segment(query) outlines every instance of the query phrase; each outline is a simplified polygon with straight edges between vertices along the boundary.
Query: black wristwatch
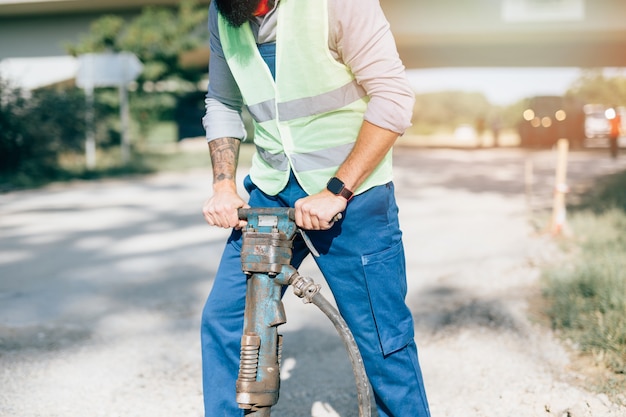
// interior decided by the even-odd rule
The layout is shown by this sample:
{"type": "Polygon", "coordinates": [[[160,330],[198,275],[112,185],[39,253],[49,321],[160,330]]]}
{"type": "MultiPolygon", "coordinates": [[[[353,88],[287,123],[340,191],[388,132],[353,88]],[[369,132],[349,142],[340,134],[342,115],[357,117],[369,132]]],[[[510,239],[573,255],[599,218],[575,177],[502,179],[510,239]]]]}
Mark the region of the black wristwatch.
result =
{"type": "Polygon", "coordinates": [[[353,192],[346,188],[344,182],[340,180],[340,179],[336,177],[332,177],[328,182],[326,188],[331,192],[336,195],[344,197],[346,200],[350,200],[353,196],[353,192]]]}

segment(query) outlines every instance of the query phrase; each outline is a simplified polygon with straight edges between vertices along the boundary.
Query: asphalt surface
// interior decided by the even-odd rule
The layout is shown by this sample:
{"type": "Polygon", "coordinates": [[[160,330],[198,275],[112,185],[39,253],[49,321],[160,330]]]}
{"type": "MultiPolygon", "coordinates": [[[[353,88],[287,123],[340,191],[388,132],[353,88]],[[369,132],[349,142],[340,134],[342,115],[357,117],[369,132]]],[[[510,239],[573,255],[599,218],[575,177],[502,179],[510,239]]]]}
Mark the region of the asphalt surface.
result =
{"type": "MultiPolygon", "coordinates": [[[[198,326],[201,308],[211,287],[227,231],[208,227],[201,218],[201,205],[210,192],[210,174],[208,170],[134,178],[54,185],[38,190],[0,194],[0,415],[8,417],[61,416],[202,416],[198,326]]],[[[541,221],[552,201],[556,155],[552,150],[530,152],[517,149],[424,149],[397,147],[395,154],[395,179],[407,254],[409,298],[416,322],[417,340],[433,416],[562,416],[626,416],[604,396],[581,390],[565,349],[547,329],[539,328],[525,317],[529,298],[537,292],[538,266],[559,256],[541,221]]],[[[356,416],[354,381],[345,351],[330,322],[314,307],[287,293],[285,300],[288,323],[281,328],[285,338],[283,385],[279,404],[272,411],[272,416],[356,416]]],[[[626,168],[626,158],[611,161],[607,151],[571,152],[568,167],[568,183],[574,191],[589,186],[594,177],[626,168]]],[[[300,271],[324,284],[312,262],[306,262],[300,271]]]]}

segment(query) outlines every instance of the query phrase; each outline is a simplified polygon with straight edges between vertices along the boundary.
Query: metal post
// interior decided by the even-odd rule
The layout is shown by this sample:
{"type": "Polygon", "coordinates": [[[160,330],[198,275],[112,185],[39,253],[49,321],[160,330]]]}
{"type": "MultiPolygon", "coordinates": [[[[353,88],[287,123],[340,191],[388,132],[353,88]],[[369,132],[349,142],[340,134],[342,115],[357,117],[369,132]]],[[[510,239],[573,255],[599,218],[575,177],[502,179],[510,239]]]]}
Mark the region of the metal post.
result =
{"type": "Polygon", "coordinates": [[[125,83],[120,83],[119,87],[120,107],[121,131],[121,155],[122,163],[125,164],[129,163],[130,159],[130,148],[129,125],[129,116],[128,93],[125,83]]]}
{"type": "Polygon", "coordinates": [[[555,235],[561,234],[565,225],[566,215],[565,195],[569,190],[566,182],[567,166],[569,143],[567,139],[560,139],[557,143],[557,162],[555,184],[552,221],[551,230],[552,234],[555,235]]]}
{"type": "Polygon", "coordinates": [[[86,122],[85,156],[87,169],[94,169],[96,166],[96,148],[95,133],[94,98],[94,88],[92,83],[85,88],[86,106],[85,116],[86,122]]]}

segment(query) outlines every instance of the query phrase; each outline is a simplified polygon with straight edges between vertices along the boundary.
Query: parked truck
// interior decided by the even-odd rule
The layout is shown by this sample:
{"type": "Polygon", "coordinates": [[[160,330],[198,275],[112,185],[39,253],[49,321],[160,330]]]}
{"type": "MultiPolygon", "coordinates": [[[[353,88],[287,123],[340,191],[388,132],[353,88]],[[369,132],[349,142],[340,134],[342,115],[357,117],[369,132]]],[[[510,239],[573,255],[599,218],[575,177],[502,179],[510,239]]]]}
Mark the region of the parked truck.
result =
{"type": "Polygon", "coordinates": [[[575,99],[559,96],[537,96],[527,99],[518,127],[518,131],[520,138],[520,146],[532,148],[550,148],[561,138],[569,139],[571,148],[578,148],[583,146],[585,135],[585,117],[582,105],[575,99]]]}

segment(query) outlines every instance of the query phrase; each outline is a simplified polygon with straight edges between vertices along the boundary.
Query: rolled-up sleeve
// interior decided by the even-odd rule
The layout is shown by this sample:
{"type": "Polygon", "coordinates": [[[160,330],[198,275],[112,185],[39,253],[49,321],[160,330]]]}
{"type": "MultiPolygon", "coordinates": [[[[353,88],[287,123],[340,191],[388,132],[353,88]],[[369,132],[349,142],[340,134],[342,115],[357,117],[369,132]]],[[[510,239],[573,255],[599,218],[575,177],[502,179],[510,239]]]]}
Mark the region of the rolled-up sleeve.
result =
{"type": "Polygon", "coordinates": [[[207,141],[225,137],[230,137],[243,140],[246,136],[246,132],[241,115],[243,101],[239,90],[225,59],[220,42],[217,24],[217,10],[213,1],[209,10],[210,52],[208,89],[205,101],[205,114],[202,121],[206,134],[207,141]]]}
{"type": "Polygon", "coordinates": [[[406,76],[405,68],[398,54],[394,38],[391,32],[389,23],[385,17],[378,0],[329,0],[330,26],[329,48],[335,50],[339,59],[347,65],[355,75],[357,82],[364,87],[370,99],[364,118],[369,122],[380,127],[402,134],[411,124],[415,95],[406,76]]]}

